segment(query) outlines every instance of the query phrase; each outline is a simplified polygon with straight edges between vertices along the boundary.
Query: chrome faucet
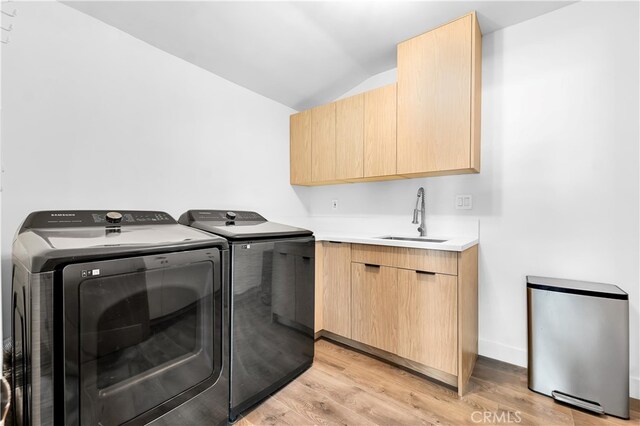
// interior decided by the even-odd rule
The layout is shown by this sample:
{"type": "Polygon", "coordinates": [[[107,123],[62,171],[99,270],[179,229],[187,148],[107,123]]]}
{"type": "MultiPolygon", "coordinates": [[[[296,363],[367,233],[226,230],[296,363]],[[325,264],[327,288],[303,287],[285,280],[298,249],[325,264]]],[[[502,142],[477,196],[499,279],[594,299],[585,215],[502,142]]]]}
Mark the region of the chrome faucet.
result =
{"type": "Polygon", "coordinates": [[[426,230],[425,219],[426,215],[425,206],[425,192],[423,187],[420,187],[417,194],[416,206],[413,212],[413,217],[412,224],[418,224],[418,212],[420,212],[421,220],[420,225],[417,229],[422,237],[426,236],[426,230]],[[418,204],[421,200],[420,210],[418,210],[418,204]]]}

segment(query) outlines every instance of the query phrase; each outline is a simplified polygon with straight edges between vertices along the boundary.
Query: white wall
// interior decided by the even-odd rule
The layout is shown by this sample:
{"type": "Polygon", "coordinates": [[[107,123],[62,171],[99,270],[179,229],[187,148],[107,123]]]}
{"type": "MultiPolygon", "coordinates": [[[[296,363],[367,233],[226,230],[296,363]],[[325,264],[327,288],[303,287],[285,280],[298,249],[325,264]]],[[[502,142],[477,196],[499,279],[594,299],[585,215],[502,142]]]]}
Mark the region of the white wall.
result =
{"type": "Polygon", "coordinates": [[[150,46],[118,30],[58,2],[34,3],[22,2],[19,6],[19,20],[15,23],[11,43],[3,48],[2,75],[2,153],[5,172],[3,177],[2,230],[3,290],[5,334],[9,326],[10,253],[12,240],[18,226],[30,211],[42,209],[160,209],[177,216],[188,208],[246,208],[258,210],[267,216],[306,215],[305,209],[289,184],[289,162],[288,139],[290,109],[220,78],[191,64],[150,46]]]}
{"type": "MultiPolygon", "coordinates": [[[[638,3],[608,3],[581,2],[488,35],[483,40],[482,168],[481,174],[375,183],[353,184],[296,189],[312,215],[326,217],[335,216],[387,215],[390,221],[410,220],[417,187],[426,186],[428,201],[428,213],[431,217],[443,215],[473,216],[480,219],[480,339],[480,354],[525,366],[527,344],[525,278],[527,274],[615,283],[630,294],[631,366],[632,396],[639,397],[639,219],[639,55],[638,3]],[[467,193],[473,195],[474,209],[467,212],[454,210],[454,196],[467,193]],[[334,213],[329,206],[332,199],[339,199],[339,210],[334,213]]],[[[395,81],[395,69],[368,80],[348,94],[356,93],[395,81]]]]}
{"type": "MultiPolygon", "coordinates": [[[[2,156],[2,139],[1,134],[2,130],[1,103],[0,101],[0,224],[2,223],[2,163],[3,165],[2,156]]],[[[3,311],[2,301],[3,299],[2,295],[3,293],[2,264],[0,259],[0,321],[4,318],[2,313],[3,311]]],[[[2,53],[4,44],[0,44],[0,82],[2,78],[2,53]]],[[[4,345],[4,337],[9,335],[4,333],[4,327],[0,327],[0,338],[4,345]]],[[[2,86],[0,83],[0,100],[2,99],[2,86]]],[[[2,239],[2,228],[0,225],[0,242],[2,239]]],[[[0,255],[2,252],[1,247],[1,243],[0,244],[0,255]]]]}

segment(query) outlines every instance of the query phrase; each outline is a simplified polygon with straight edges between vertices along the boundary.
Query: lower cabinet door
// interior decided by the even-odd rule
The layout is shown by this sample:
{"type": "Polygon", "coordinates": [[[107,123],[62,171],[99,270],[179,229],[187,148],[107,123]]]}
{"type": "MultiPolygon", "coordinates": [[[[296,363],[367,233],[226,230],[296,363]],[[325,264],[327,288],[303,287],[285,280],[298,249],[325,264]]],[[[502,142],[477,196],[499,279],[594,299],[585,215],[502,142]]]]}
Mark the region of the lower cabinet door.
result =
{"type": "Polygon", "coordinates": [[[448,373],[457,375],[457,277],[449,275],[426,273],[420,271],[399,269],[398,274],[398,355],[448,373]]]}
{"type": "Polygon", "coordinates": [[[358,263],[352,263],[352,339],[389,352],[396,353],[398,342],[398,301],[397,296],[398,272],[396,268],[358,263]]]}
{"type": "Polygon", "coordinates": [[[323,242],[323,275],[322,279],[323,291],[323,328],[328,331],[344,337],[351,338],[351,284],[350,280],[351,250],[351,244],[347,243],[341,243],[323,242]]]}

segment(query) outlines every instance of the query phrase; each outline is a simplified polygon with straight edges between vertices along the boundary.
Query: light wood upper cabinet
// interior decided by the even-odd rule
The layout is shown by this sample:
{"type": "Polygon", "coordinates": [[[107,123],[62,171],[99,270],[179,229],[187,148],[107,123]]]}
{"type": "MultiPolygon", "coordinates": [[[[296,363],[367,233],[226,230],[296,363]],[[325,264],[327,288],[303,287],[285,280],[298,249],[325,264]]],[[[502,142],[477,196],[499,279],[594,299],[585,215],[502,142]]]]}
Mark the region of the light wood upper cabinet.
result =
{"type": "Polygon", "coordinates": [[[311,109],[311,130],[312,152],[312,163],[311,172],[313,182],[334,181],[336,178],[336,104],[333,103],[316,107],[311,109]]]}
{"type": "Polygon", "coordinates": [[[482,38],[475,11],[451,22],[398,44],[397,49],[397,83],[376,89],[293,115],[291,119],[291,184],[315,185],[397,179],[480,172],[480,151],[482,38]]]}
{"type": "Polygon", "coordinates": [[[365,95],[359,94],[336,102],[336,179],[351,179],[363,177],[364,112],[364,101],[365,95]]]}
{"type": "Polygon", "coordinates": [[[397,285],[398,269],[390,267],[371,265],[360,263],[352,263],[352,339],[392,353],[396,353],[398,342],[398,322],[397,285]]]}
{"type": "Polygon", "coordinates": [[[322,321],[324,329],[338,335],[351,338],[351,245],[347,243],[339,243],[323,242],[322,249],[322,285],[323,289],[322,310],[323,310],[322,321]]]}
{"type": "Polygon", "coordinates": [[[311,111],[310,110],[291,115],[290,120],[290,184],[303,185],[312,183],[311,168],[312,149],[311,140],[311,111]]]}
{"type": "Polygon", "coordinates": [[[396,175],[396,84],[393,84],[364,93],[364,177],[387,176],[396,175]]]}
{"type": "Polygon", "coordinates": [[[426,33],[399,44],[397,51],[398,64],[397,147],[397,173],[404,175],[421,175],[455,173],[479,171],[480,76],[481,70],[481,37],[475,12],[426,33]]]}
{"type": "Polygon", "coordinates": [[[412,270],[398,269],[398,309],[399,313],[398,334],[398,355],[406,358],[451,374],[456,375],[458,370],[457,345],[457,277],[440,274],[428,274],[412,270]]]}

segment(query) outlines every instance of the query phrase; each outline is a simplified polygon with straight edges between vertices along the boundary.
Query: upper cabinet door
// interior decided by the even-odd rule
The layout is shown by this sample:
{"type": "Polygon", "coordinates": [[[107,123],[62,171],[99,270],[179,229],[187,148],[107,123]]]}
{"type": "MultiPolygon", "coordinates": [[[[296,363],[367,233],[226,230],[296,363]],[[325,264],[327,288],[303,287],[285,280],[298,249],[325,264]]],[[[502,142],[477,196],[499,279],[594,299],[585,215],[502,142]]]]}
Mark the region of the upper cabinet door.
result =
{"type": "Polygon", "coordinates": [[[364,95],[360,94],[336,102],[336,179],[351,179],[363,177],[363,173],[364,113],[364,95]]]}
{"type": "Polygon", "coordinates": [[[393,84],[364,93],[364,177],[396,175],[396,84],[393,84]]]}
{"type": "Polygon", "coordinates": [[[472,154],[477,152],[472,145],[472,102],[476,94],[472,94],[472,89],[476,89],[477,81],[472,78],[472,72],[478,72],[476,61],[480,45],[476,40],[480,36],[475,14],[471,14],[399,44],[397,49],[398,65],[398,111],[397,174],[433,173],[467,169],[473,169],[472,154]]]}
{"type": "Polygon", "coordinates": [[[326,104],[311,109],[311,129],[312,151],[312,182],[317,182],[334,181],[336,178],[336,103],[326,104]]]}
{"type": "Polygon", "coordinates": [[[290,116],[290,183],[293,185],[302,185],[311,183],[311,158],[312,153],[311,142],[311,111],[304,111],[290,116]]]}

